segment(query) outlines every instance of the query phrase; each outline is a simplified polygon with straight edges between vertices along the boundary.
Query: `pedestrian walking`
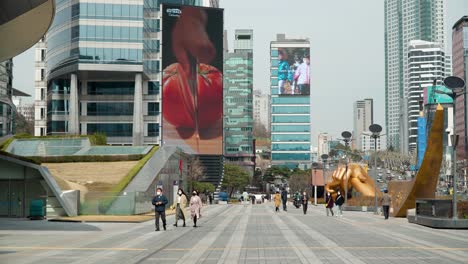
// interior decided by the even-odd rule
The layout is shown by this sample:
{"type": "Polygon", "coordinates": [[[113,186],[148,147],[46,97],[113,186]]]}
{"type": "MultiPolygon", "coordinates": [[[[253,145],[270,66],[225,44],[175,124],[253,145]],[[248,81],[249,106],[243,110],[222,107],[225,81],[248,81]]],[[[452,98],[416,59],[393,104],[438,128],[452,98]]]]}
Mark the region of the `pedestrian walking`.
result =
{"type": "Polygon", "coordinates": [[[388,190],[384,190],[384,193],[381,199],[381,201],[383,209],[385,219],[386,221],[389,217],[389,209],[391,204],[391,200],[392,200],[390,195],[388,194],[388,190]]]}
{"type": "Polygon", "coordinates": [[[338,190],[336,199],[335,203],[338,207],[338,209],[337,216],[343,217],[341,216],[343,216],[342,209],[342,205],[343,205],[345,200],[343,196],[342,197],[340,190],[339,192],[338,190]]]}
{"type": "Polygon", "coordinates": [[[333,217],[334,215],[333,209],[334,203],[334,202],[333,198],[329,192],[326,195],[326,212],[328,217],[330,212],[333,217]]]}
{"type": "Polygon", "coordinates": [[[180,188],[178,190],[178,195],[175,202],[174,207],[176,211],[175,212],[175,222],[174,226],[177,227],[178,225],[178,220],[181,219],[183,220],[183,227],[187,226],[186,225],[186,219],[187,219],[186,215],[186,211],[185,209],[187,205],[187,197],[184,191],[180,188]]]}
{"type": "Polygon", "coordinates": [[[152,203],[155,207],[155,227],[156,227],[155,231],[160,231],[160,218],[162,219],[163,225],[163,229],[166,230],[166,218],[165,211],[166,205],[168,202],[167,198],[163,195],[163,192],[161,188],[157,188],[156,192],[156,196],[152,199],[152,203]]]}
{"type": "Polygon", "coordinates": [[[194,225],[194,227],[197,227],[197,221],[201,216],[202,201],[198,195],[198,192],[194,190],[192,194],[192,196],[190,200],[190,209],[191,215],[194,225]]]}
{"type": "Polygon", "coordinates": [[[211,205],[213,202],[213,194],[214,193],[210,192],[208,197],[209,199],[209,204],[211,205]]]}
{"type": "Polygon", "coordinates": [[[279,192],[280,191],[276,191],[276,192],[273,199],[274,199],[275,207],[275,211],[278,212],[279,210],[279,209],[281,202],[281,196],[279,192]]]}
{"type": "Polygon", "coordinates": [[[287,211],[287,192],[285,188],[283,188],[281,194],[281,198],[283,205],[283,210],[286,211],[287,211]]]}
{"type": "Polygon", "coordinates": [[[306,214],[308,205],[309,197],[310,196],[308,196],[306,191],[304,191],[301,198],[303,210],[304,215],[306,214]]]}

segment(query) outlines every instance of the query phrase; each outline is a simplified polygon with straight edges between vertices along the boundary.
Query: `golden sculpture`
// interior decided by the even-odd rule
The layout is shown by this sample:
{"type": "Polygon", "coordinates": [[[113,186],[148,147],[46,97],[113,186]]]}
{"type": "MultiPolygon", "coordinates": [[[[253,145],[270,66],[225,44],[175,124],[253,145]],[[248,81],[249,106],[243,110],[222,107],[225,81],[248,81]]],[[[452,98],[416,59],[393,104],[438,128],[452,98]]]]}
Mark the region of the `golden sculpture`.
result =
{"type": "MultiPolygon", "coordinates": [[[[348,188],[348,195],[353,188],[364,196],[369,197],[375,197],[375,184],[372,178],[368,176],[367,172],[361,165],[354,163],[349,163],[346,171],[346,165],[339,165],[337,169],[332,173],[331,181],[327,183],[325,189],[333,195],[339,190],[342,194],[346,194],[345,189],[348,188]]],[[[377,190],[377,195],[380,196],[381,195],[380,190],[377,190]]]]}
{"type": "Polygon", "coordinates": [[[393,216],[400,217],[405,217],[407,214],[407,210],[415,208],[415,203],[417,198],[435,198],[435,194],[443,156],[444,113],[444,110],[442,106],[438,105],[435,113],[427,143],[428,143],[422,164],[416,176],[412,181],[402,182],[389,182],[388,187],[389,193],[392,197],[393,216]]]}

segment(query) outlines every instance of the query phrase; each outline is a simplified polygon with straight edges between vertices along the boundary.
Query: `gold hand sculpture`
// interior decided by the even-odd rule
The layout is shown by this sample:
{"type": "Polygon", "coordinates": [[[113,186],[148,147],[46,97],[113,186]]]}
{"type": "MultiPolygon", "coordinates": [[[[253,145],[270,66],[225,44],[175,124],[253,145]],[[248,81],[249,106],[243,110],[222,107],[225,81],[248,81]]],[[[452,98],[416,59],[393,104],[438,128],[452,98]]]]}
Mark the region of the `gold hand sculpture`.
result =
{"type": "MultiPolygon", "coordinates": [[[[345,189],[348,188],[348,193],[353,188],[364,196],[373,197],[375,196],[374,181],[368,175],[365,169],[361,165],[353,163],[349,163],[347,171],[345,165],[341,165],[333,172],[331,181],[326,184],[325,190],[333,195],[339,190],[340,190],[343,195],[345,194],[345,189]]],[[[377,190],[377,195],[380,195],[380,190],[377,190]]]]}

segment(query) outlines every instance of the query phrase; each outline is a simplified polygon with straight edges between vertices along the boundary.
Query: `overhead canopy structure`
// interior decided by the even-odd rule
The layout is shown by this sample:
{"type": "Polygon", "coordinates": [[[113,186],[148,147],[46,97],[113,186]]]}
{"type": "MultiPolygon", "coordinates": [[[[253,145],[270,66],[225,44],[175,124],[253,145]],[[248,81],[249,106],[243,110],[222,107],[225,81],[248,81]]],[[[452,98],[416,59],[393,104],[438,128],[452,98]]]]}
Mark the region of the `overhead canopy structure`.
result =
{"type": "Polygon", "coordinates": [[[0,62],[7,60],[19,54],[33,46],[36,43],[44,36],[52,23],[55,12],[55,0],[2,0],[0,3],[0,36],[2,36],[2,40],[0,43],[0,62]]]}

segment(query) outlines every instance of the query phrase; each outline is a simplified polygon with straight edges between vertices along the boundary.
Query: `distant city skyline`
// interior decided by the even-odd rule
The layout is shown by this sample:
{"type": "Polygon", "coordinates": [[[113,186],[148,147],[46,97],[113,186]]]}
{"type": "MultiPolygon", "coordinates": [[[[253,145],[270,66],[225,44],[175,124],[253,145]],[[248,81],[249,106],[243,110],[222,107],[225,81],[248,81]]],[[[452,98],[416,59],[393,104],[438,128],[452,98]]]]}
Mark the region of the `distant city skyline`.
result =
{"type": "MultiPolygon", "coordinates": [[[[384,1],[366,0],[343,1],[339,3],[314,0],[295,0],[295,8],[289,19],[286,13],[283,18],[279,19],[284,12],[284,1],[258,0],[254,1],[240,0],[236,1],[225,0],[220,2],[220,7],[225,9],[225,28],[229,33],[229,46],[232,47],[232,33],[238,28],[251,28],[255,31],[254,50],[255,55],[254,66],[254,89],[269,93],[269,42],[279,33],[286,33],[287,37],[309,37],[311,44],[311,106],[312,144],[316,146],[319,132],[327,132],[335,139],[345,130],[353,130],[353,102],[365,97],[374,99],[375,122],[385,126],[384,110],[385,106],[384,75],[385,71],[384,56],[384,1]]],[[[33,95],[24,102],[32,102],[34,98],[34,47],[14,58],[14,87],[33,95]]],[[[464,0],[447,0],[447,16],[446,31],[448,54],[451,54],[451,29],[454,23],[464,15],[468,15],[468,2],[464,0]]]]}

